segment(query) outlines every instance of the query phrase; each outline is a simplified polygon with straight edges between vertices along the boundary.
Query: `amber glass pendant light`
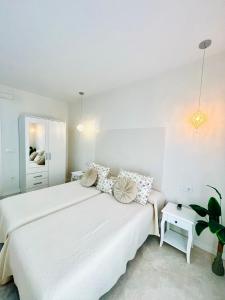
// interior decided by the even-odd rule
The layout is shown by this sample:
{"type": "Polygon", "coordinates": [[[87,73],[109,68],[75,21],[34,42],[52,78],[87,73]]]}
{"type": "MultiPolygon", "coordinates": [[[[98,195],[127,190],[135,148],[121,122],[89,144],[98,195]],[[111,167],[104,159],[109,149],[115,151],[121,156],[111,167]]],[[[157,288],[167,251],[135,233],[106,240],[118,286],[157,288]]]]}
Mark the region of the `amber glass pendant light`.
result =
{"type": "Polygon", "coordinates": [[[191,123],[194,128],[197,129],[204,124],[207,120],[207,116],[201,109],[201,98],[203,79],[204,72],[205,58],[205,50],[211,45],[212,41],[210,40],[203,40],[199,45],[199,47],[202,51],[203,49],[203,57],[202,62],[201,75],[200,88],[198,102],[198,108],[193,114],[191,117],[191,123]]]}

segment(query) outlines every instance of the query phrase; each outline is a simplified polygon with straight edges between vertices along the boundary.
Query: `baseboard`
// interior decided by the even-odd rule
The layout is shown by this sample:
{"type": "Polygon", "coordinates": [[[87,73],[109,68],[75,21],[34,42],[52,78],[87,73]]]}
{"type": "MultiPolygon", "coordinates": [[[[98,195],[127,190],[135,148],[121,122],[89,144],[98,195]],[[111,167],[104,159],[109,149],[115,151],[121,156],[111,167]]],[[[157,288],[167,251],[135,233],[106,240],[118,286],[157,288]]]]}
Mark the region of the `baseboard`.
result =
{"type": "MultiPolygon", "coordinates": [[[[214,255],[216,255],[217,249],[217,247],[213,247],[213,251],[212,249],[212,245],[210,245],[206,243],[202,242],[198,242],[196,239],[194,242],[194,245],[203,250],[214,255]]],[[[222,257],[225,261],[225,253],[223,253],[222,257]]]]}

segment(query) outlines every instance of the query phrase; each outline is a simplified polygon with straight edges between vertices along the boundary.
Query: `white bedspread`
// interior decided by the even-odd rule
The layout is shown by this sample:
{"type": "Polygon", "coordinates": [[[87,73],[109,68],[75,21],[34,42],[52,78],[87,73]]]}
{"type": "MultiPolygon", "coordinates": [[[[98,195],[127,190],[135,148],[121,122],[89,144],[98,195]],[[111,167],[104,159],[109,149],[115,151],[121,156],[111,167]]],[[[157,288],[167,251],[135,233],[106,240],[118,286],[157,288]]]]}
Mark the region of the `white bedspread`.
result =
{"type": "Polygon", "coordinates": [[[7,264],[18,288],[21,300],[51,300],[98,299],[111,288],[125,271],[127,262],[134,258],[136,251],[144,242],[149,234],[155,234],[154,210],[152,204],[143,206],[134,202],[128,205],[119,203],[111,196],[107,194],[100,194],[89,200],[55,213],[19,228],[12,233],[9,238],[9,245],[6,264],[7,264]]]}
{"type": "Polygon", "coordinates": [[[94,196],[100,193],[96,188],[90,188],[82,187],[79,182],[70,182],[70,183],[59,185],[30,192],[9,197],[4,199],[0,201],[0,243],[4,243],[6,240],[9,233],[13,231],[17,228],[46,215],[89,198],[94,196]]]}

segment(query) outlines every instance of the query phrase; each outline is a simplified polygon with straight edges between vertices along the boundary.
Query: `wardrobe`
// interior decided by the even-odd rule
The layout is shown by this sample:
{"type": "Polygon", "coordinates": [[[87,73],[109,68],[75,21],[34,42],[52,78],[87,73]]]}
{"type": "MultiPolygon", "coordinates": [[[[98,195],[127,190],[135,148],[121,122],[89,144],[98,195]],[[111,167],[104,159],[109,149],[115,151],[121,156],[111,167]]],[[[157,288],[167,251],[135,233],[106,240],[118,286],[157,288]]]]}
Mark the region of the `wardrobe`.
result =
{"type": "Polygon", "coordinates": [[[66,168],[66,124],[62,121],[27,115],[23,115],[19,117],[19,133],[20,155],[20,188],[21,192],[31,191],[63,183],[65,182],[66,168]]]}

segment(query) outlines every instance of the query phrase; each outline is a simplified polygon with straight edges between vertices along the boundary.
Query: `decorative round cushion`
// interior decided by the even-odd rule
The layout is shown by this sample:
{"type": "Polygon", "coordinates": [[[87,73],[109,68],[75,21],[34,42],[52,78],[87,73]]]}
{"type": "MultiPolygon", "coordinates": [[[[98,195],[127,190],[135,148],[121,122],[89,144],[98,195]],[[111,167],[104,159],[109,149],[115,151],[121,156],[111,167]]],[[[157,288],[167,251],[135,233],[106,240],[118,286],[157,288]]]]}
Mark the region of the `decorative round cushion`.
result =
{"type": "Polygon", "coordinates": [[[40,151],[35,152],[37,153],[36,157],[34,159],[34,163],[35,161],[38,165],[38,161],[45,156],[44,153],[46,153],[42,150],[40,151]]]}
{"type": "Polygon", "coordinates": [[[36,157],[38,154],[36,151],[34,153],[33,151],[30,155],[30,160],[33,161],[36,157]]]}
{"type": "Polygon", "coordinates": [[[37,161],[35,157],[35,162],[39,165],[45,165],[45,155],[41,155],[40,157],[38,154],[37,159],[37,161]]]}
{"type": "Polygon", "coordinates": [[[83,176],[82,177],[80,182],[82,186],[86,187],[90,187],[94,185],[97,180],[98,174],[97,170],[93,168],[90,168],[92,169],[87,170],[83,176]]]}
{"type": "Polygon", "coordinates": [[[131,202],[136,198],[137,194],[137,184],[133,181],[126,177],[122,177],[118,179],[114,185],[113,189],[113,193],[116,200],[122,203],[123,203],[127,204],[131,202]]]}

